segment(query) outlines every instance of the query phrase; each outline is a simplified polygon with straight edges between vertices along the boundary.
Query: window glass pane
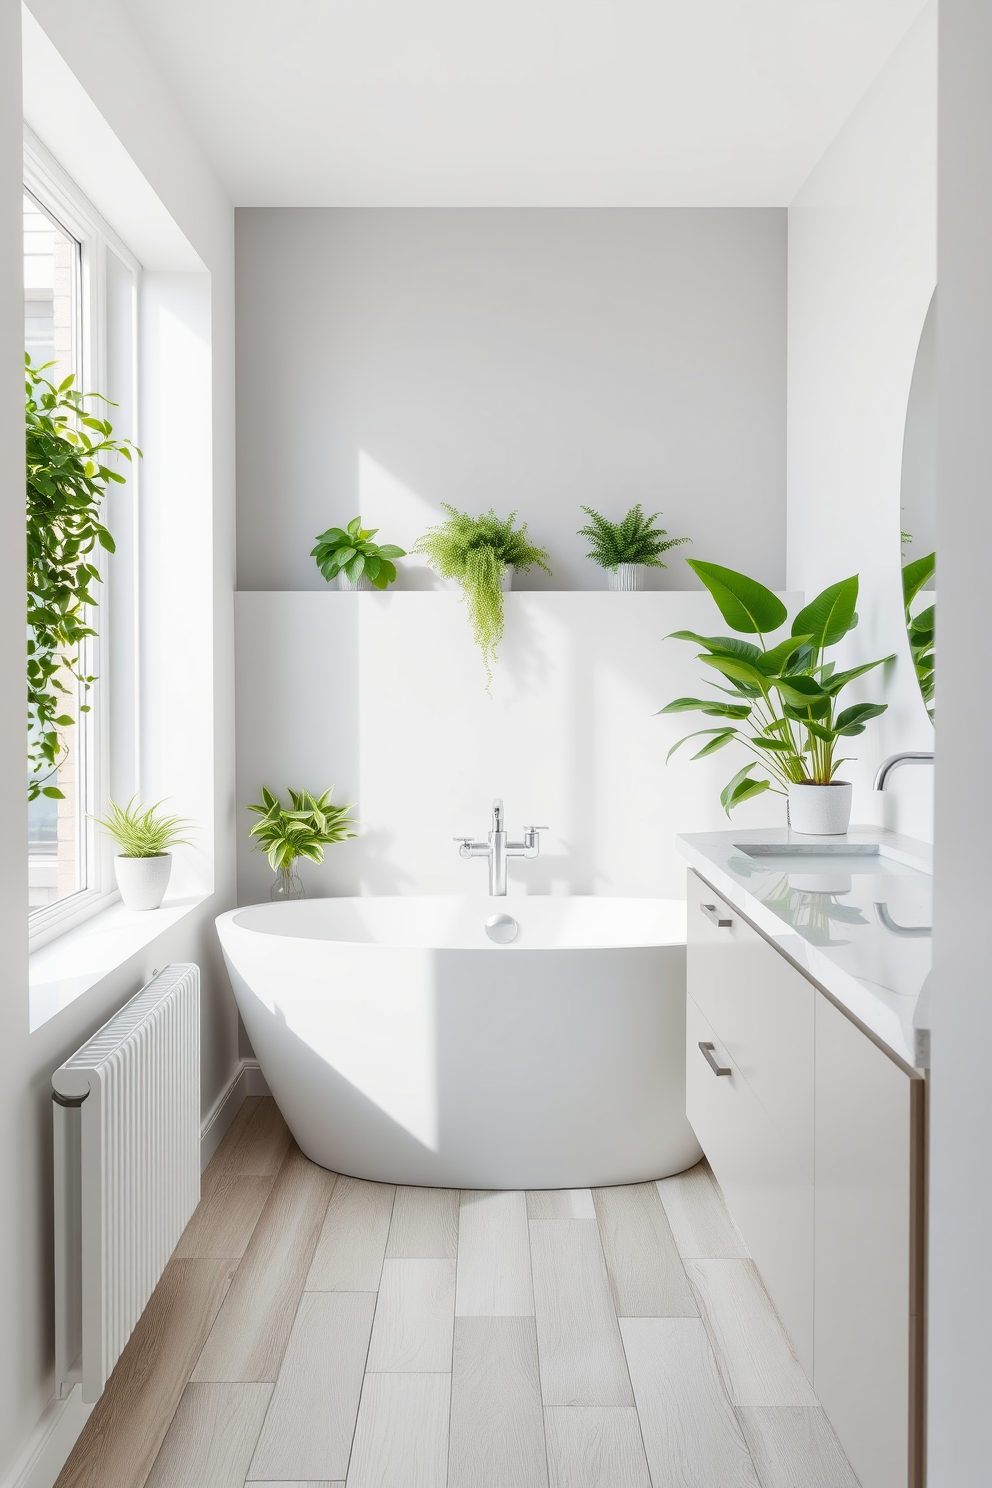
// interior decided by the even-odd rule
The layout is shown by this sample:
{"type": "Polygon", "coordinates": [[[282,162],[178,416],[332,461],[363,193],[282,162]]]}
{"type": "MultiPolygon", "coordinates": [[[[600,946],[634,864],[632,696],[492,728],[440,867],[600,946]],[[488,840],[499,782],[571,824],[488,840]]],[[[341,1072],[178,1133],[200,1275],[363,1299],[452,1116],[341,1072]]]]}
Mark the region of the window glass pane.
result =
{"type": "MultiPolygon", "coordinates": [[[[65,712],[77,722],[62,731],[62,754],[58,770],[50,782],[63,792],[63,800],[41,797],[29,804],[29,907],[35,911],[86,888],[85,831],[88,726],[92,713],[80,714],[78,686],[67,672],[61,679],[68,690],[63,699],[65,712]]],[[[25,348],[35,365],[55,362],[45,376],[56,385],[78,369],[80,339],[79,278],[79,244],[53,221],[29,195],[23,201],[25,348]]]]}

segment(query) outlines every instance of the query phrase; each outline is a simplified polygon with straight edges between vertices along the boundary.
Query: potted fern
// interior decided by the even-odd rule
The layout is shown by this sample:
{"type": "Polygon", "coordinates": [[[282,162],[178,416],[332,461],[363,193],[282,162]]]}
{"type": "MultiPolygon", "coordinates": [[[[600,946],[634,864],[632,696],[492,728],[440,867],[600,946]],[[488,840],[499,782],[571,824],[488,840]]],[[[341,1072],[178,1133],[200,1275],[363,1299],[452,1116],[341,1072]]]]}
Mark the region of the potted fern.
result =
{"type": "Polygon", "coordinates": [[[462,588],[474,639],[480,650],[487,673],[487,687],[492,678],[492,665],[497,659],[497,648],[503,636],[505,623],[503,593],[510,588],[514,571],[528,572],[535,565],[551,575],[548,552],[528,541],[526,523],[514,528],[515,510],[505,519],[498,518],[493,510],[475,518],[446,503],[440,503],[449,516],[445,521],[431,528],[415,543],[413,551],[423,556],[441,577],[457,581],[462,588]]]}
{"type": "Polygon", "coordinates": [[[327,582],[337,579],[339,590],[383,590],[398,577],[393,559],[405,556],[405,550],[393,544],[377,545],[371,541],[379,529],[362,529],[360,515],[348,523],[345,529],[333,527],[318,536],[317,544],[311,553],[327,582]]]}
{"type": "Polygon", "coordinates": [[[123,903],[128,909],[145,911],[159,909],[166,891],[172,868],[172,847],[189,844],[182,833],[193,828],[193,823],[179,817],[159,813],[160,802],[145,808],[133,797],[123,808],[111,799],[107,817],[93,819],[100,828],[114,840],[120,850],[115,857],[115,874],[123,903]]]}
{"type": "Polygon", "coordinates": [[[614,523],[590,507],[581,506],[591,521],[577,533],[589,539],[591,548],[587,556],[607,571],[609,589],[619,591],[634,591],[640,588],[643,567],[666,567],[659,555],[691,540],[687,538],[669,538],[666,531],[654,525],[661,512],[645,517],[641,504],[637,503],[626,514],[620,523],[614,523]]]}
{"type": "Polygon", "coordinates": [[[685,630],[670,636],[703,648],[698,658],[718,679],[709,682],[716,695],[706,698],[675,698],[661,713],[700,712],[718,723],[682,738],[669,750],[668,759],[689,739],[706,738],[692,759],[704,758],[734,742],[755,756],[730,779],[720,798],[728,817],[735,806],[770,789],[788,797],[790,824],[798,833],[818,835],[843,834],[850,821],[852,786],[836,777],[844,761],[837,753],[847,739],[864,733],[867,722],[885,712],[886,704],[863,702],[839,709],[839,695],[852,682],[894,657],[890,656],[838,672],[825,653],[857,626],[858,575],[831,585],[796,614],[788,637],[770,646],[765,640],[789,619],[783,601],[757,581],[719,565],[689,560],[690,566],[711,593],[727,625],[740,636],[755,636],[755,641],[726,637],[706,637],[685,630]]]}
{"type": "Polygon", "coordinates": [[[253,846],[265,852],[276,875],[269,897],[275,902],[306,898],[305,890],[296,868],[297,860],[302,857],[319,864],[323,861],[325,847],[355,837],[355,833],[347,829],[354,824],[348,813],[353,807],[331,805],[333,786],[317,797],[308,792],[289,790],[290,806],[284,807],[276,795],[263,785],[261,789],[262,802],[249,805],[247,809],[262,817],[250,830],[250,837],[257,839],[253,846]]]}

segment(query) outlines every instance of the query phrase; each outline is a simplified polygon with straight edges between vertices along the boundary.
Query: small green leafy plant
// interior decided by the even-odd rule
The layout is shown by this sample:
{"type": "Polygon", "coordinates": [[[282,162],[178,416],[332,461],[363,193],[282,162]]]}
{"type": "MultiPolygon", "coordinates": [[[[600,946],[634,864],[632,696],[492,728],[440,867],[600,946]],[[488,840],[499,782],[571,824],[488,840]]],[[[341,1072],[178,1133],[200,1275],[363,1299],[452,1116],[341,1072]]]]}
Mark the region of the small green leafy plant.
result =
{"type": "Polygon", "coordinates": [[[258,850],[265,851],[272,869],[289,868],[297,858],[304,857],[318,864],[324,860],[324,847],[355,837],[355,833],[347,829],[354,824],[348,813],[353,807],[331,805],[333,786],[318,797],[304,791],[289,790],[291,807],[284,807],[276,796],[263,785],[261,789],[262,802],[249,805],[247,809],[261,816],[261,820],[252,827],[249,835],[257,840],[255,845],[258,850]]]}
{"type": "Polygon", "coordinates": [[[96,634],[87,614],[98,604],[93,589],[102,579],[92,554],[97,546],[114,553],[114,539],[98,517],[109,482],[124,483],[125,477],[106,463],[109,458],[130,460],[141,451],[128,440],[113,440],[111,423],[88,412],[87,402],[102,395],[77,393],[72,374],[56,386],[42,375],[54,362],[35,368],[25,353],[27,584],[28,800],[43,796],[62,798],[61,790],[49,781],[57,769],[63,749],[59,732],[75,724],[66,704],[73,692],[88,690],[96,679],[82,671],[82,645],[96,634]]]}
{"type": "Polygon", "coordinates": [[[320,535],[310,556],[314,557],[324,578],[330,582],[343,571],[353,584],[364,575],[377,589],[383,590],[398,577],[393,559],[406,556],[405,550],[393,544],[377,545],[370,540],[380,529],[362,529],[360,515],[349,522],[346,529],[332,527],[320,535]]]}
{"type": "Polygon", "coordinates": [[[788,637],[769,647],[765,641],[789,619],[786,607],[774,593],[747,576],[711,563],[688,561],[714,598],[726,623],[739,635],[756,635],[758,644],[733,637],[704,637],[685,630],[670,636],[703,647],[699,659],[721,678],[708,684],[723,697],[674,699],[661,713],[697,712],[721,720],[718,726],[697,731],[679,740],[669,752],[668,759],[690,738],[708,737],[693,759],[706,757],[736,741],[756,757],[734,775],[720,795],[728,817],[735,806],[770,789],[786,795],[791,784],[830,784],[844,760],[835,755],[840,741],[863,733],[867,722],[885,711],[886,704],[858,703],[838,712],[838,696],[847,685],[893,657],[886,657],[838,673],[824,653],[857,626],[858,575],[830,586],[796,614],[788,637]],[[767,778],[751,778],[757,765],[767,778]]]}
{"type": "Polygon", "coordinates": [[[505,519],[498,518],[493,510],[477,517],[462,513],[447,503],[440,503],[449,516],[445,521],[431,528],[415,543],[413,551],[423,556],[441,577],[457,580],[462,587],[474,639],[482,655],[489,683],[492,678],[492,665],[497,659],[497,648],[504,634],[504,606],[501,582],[506,568],[526,572],[536,565],[551,574],[548,552],[528,541],[526,523],[515,529],[516,510],[505,519]]]}
{"type": "Polygon", "coordinates": [[[931,720],[935,720],[935,604],[931,604],[915,615],[911,613],[912,602],[935,573],[936,556],[934,552],[903,566],[903,594],[907,628],[914,667],[922,696],[931,720]]]}
{"type": "Polygon", "coordinates": [[[146,807],[137,803],[137,798],[133,796],[126,806],[122,807],[110,799],[108,816],[91,818],[117,843],[121,857],[142,858],[163,856],[179,845],[190,845],[182,833],[196,828],[190,820],[158,813],[162,802],[146,807]]]}
{"type": "Polygon", "coordinates": [[[667,567],[661,560],[661,554],[690,541],[688,538],[669,538],[666,531],[653,525],[661,513],[657,512],[646,518],[639,502],[629,510],[620,523],[614,523],[587,505],[581,508],[590,518],[590,523],[578,530],[578,535],[589,539],[591,547],[587,556],[604,569],[615,571],[620,564],[639,565],[649,567],[667,567]]]}

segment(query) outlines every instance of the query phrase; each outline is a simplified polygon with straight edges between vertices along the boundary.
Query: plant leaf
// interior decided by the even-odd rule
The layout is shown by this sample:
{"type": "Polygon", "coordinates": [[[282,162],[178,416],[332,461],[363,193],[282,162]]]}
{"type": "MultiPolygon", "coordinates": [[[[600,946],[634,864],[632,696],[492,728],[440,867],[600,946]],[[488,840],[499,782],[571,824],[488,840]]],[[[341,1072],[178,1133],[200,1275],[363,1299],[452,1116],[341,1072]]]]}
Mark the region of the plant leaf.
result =
{"type": "Polygon", "coordinates": [[[726,621],[733,630],[743,633],[768,633],[778,629],[787,619],[787,609],[779,598],[759,582],[733,570],[714,564],[691,559],[687,562],[712,595],[726,621]]]}
{"type": "Polygon", "coordinates": [[[856,609],[859,587],[859,577],[854,575],[829,587],[796,614],[791,631],[794,636],[806,636],[817,650],[837,644],[857,623],[856,609]]]}

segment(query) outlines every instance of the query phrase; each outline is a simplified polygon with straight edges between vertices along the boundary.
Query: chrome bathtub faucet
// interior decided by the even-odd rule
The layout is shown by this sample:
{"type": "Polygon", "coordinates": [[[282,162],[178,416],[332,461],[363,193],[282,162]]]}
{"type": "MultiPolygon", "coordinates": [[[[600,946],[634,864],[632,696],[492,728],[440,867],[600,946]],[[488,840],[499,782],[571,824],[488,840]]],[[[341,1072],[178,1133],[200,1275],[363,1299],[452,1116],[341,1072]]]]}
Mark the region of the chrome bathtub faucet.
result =
{"type": "Polygon", "coordinates": [[[509,841],[506,836],[503,803],[498,797],[493,803],[491,829],[487,841],[478,841],[466,836],[452,839],[459,843],[459,856],[465,859],[484,857],[489,860],[489,896],[506,896],[506,866],[508,857],[536,858],[540,852],[539,831],[548,830],[546,826],[531,825],[525,826],[523,840],[519,842],[509,841]]]}

